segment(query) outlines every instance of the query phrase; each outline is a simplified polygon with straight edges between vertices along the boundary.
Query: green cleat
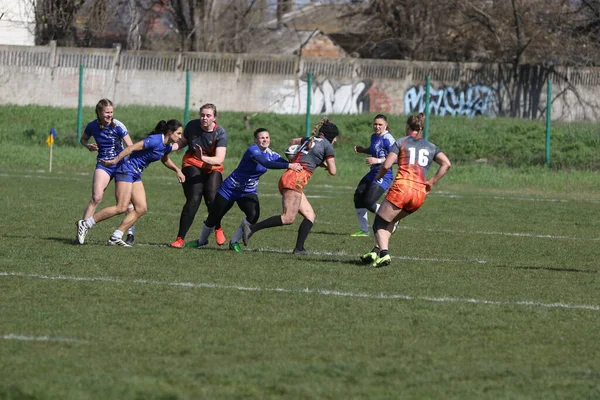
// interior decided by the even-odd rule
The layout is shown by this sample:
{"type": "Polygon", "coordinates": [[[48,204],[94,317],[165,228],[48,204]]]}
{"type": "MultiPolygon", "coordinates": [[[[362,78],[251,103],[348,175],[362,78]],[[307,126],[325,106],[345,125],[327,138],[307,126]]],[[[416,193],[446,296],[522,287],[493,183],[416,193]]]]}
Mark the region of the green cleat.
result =
{"type": "Polygon", "coordinates": [[[243,252],[243,249],[238,242],[232,243],[231,241],[229,244],[229,249],[234,251],[238,253],[243,252]]]}
{"type": "Polygon", "coordinates": [[[363,264],[369,264],[374,262],[378,257],[377,253],[375,251],[371,251],[360,257],[360,259],[363,264]]]}
{"type": "Polygon", "coordinates": [[[375,261],[372,262],[371,267],[376,268],[384,267],[385,266],[390,265],[391,261],[391,256],[388,254],[386,254],[386,255],[382,257],[378,257],[375,261]]]}
{"type": "Polygon", "coordinates": [[[188,242],[182,247],[187,248],[198,248],[204,246],[208,244],[208,241],[202,244],[198,243],[198,240],[194,240],[189,242],[188,242]]]}
{"type": "Polygon", "coordinates": [[[352,237],[367,237],[369,236],[368,232],[365,232],[361,230],[358,231],[349,235],[352,237]]]}

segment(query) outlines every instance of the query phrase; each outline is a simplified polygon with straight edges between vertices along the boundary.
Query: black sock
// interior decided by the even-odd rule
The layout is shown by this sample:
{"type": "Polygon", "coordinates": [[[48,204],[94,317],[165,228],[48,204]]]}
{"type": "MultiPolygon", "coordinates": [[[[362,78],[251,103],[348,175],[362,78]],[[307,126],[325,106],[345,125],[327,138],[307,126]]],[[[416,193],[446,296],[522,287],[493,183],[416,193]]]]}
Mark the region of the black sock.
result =
{"type": "Polygon", "coordinates": [[[304,248],[304,244],[307,237],[313,225],[313,224],[310,220],[306,219],[304,219],[300,225],[299,230],[298,228],[298,233],[296,245],[296,250],[305,250],[304,248]]]}
{"type": "Polygon", "coordinates": [[[386,250],[380,250],[379,255],[380,258],[385,256],[389,254],[389,252],[386,248],[386,250]]]}
{"type": "Polygon", "coordinates": [[[278,216],[273,216],[266,219],[253,225],[251,225],[251,232],[254,233],[260,230],[267,228],[282,226],[283,226],[283,223],[280,215],[276,215],[278,216]]]}
{"type": "Polygon", "coordinates": [[[372,252],[375,252],[379,258],[380,250],[376,245],[372,250],[372,252]]]}

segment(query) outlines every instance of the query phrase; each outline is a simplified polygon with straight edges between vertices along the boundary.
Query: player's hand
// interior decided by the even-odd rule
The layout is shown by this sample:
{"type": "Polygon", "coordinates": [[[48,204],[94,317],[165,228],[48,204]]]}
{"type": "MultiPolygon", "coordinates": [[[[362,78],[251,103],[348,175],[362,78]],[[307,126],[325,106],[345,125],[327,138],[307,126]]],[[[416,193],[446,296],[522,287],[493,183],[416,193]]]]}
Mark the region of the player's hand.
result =
{"type": "Polygon", "coordinates": [[[431,181],[428,181],[425,183],[425,187],[426,193],[429,193],[433,185],[429,182],[431,181]]]}
{"type": "Polygon", "coordinates": [[[114,159],[110,160],[101,160],[100,162],[103,166],[108,167],[113,166],[118,162],[114,159]]]}
{"type": "Polygon", "coordinates": [[[364,151],[364,147],[362,146],[354,146],[354,151],[355,153],[359,153],[364,151]]]}
{"type": "Polygon", "coordinates": [[[202,159],[203,155],[202,147],[198,144],[197,143],[194,147],[194,150],[197,158],[202,159]]]}
{"type": "Polygon", "coordinates": [[[374,157],[367,157],[365,160],[366,164],[371,165],[375,164],[379,164],[379,159],[374,157]]]}
{"type": "Polygon", "coordinates": [[[93,143],[94,144],[89,144],[87,145],[87,149],[91,152],[96,152],[98,151],[98,147],[97,144],[93,143]]]}
{"type": "Polygon", "coordinates": [[[303,169],[301,164],[299,163],[289,163],[288,168],[289,169],[296,171],[301,171],[303,169]]]}
{"type": "Polygon", "coordinates": [[[177,178],[179,183],[184,183],[186,178],[184,174],[180,171],[177,171],[177,178]]]}

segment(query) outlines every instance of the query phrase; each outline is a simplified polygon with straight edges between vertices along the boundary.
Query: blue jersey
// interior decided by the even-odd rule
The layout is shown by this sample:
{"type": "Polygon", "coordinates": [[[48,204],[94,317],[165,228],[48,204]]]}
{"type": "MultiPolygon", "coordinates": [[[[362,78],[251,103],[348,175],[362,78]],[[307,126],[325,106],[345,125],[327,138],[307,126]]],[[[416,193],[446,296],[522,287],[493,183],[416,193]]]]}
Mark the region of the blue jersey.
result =
{"type": "Polygon", "coordinates": [[[88,137],[93,137],[98,147],[97,161],[114,159],[124,148],[123,143],[123,138],[129,134],[124,124],[113,118],[114,128],[109,125],[103,128],[102,129],[97,119],[87,124],[84,132],[88,137]]]}
{"type": "Polygon", "coordinates": [[[235,200],[246,194],[257,193],[259,178],[270,169],[287,169],[289,164],[287,160],[283,158],[277,153],[268,148],[263,153],[257,144],[252,144],[245,152],[238,166],[223,182],[218,192],[227,200],[235,200]]]}
{"type": "MultiPolygon", "coordinates": [[[[388,131],[380,135],[373,133],[371,137],[371,143],[368,149],[372,158],[385,159],[395,143],[395,139],[388,131]]],[[[389,187],[394,178],[392,169],[390,168],[380,182],[376,182],[374,183],[381,185],[386,191],[389,187]]],[[[364,177],[373,182],[379,171],[381,164],[372,164],[370,167],[370,171],[364,177]]]]}
{"type": "Polygon", "coordinates": [[[169,154],[172,150],[172,144],[163,144],[164,136],[159,133],[152,133],[143,140],[144,144],[144,149],[139,151],[135,151],[130,154],[130,156],[122,160],[121,161],[117,169],[117,173],[140,176],[144,169],[148,167],[150,163],[161,159],[164,155],[169,154]]]}

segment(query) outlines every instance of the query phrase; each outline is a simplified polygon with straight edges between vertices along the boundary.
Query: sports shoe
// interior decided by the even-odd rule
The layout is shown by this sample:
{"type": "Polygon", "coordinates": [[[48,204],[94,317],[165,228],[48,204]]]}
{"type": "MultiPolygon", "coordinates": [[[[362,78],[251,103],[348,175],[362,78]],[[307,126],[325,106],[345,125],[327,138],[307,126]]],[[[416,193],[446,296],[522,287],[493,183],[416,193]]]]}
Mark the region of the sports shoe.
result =
{"type": "Polygon", "coordinates": [[[361,262],[364,264],[369,264],[375,261],[378,257],[377,253],[375,251],[371,251],[367,253],[360,257],[361,262]]]}
{"type": "Polygon", "coordinates": [[[220,246],[226,243],[226,238],[222,228],[218,228],[220,229],[215,229],[215,233],[216,243],[220,246]]]}
{"type": "Polygon", "coordinates": [[[208,244],[208,241],[204,241],[206,242],[200,244],[198,240],[195,240],[185,243],[184,248],[198,248],[204,246],[208,244]]]}
{"type": "Polygon", "coordinates": [[[243,251],[243,249],[238,242],[232,243],[233,242],[229,242],[229,249],[239,253],[243,251]]]}
{"type": "Polygon", "coordinates": [[[79,244],[82,245],[84,244],[86,236],[88,232],[89,228],[88,229],[86,222],[85,224],[85,220],[80,220],[76,222],[77,230],[77,235],[76,239],[79,244]]]}
{"type": "Polygon", "coordinates": [[[358,231],[349,235],[352,237],[367,237],[369,236],[368,232],[365,232],[361,230],[358,231]]]}
{"type": "Polygon", "coordinates": [[[242,225],[242,239],[244,246],[247,246],[249,240],[252,235],[252,230],[251,232],[250,224],[246,221],[244,221],[242,225]]]}
{"type": "Polygon", "coordinates": [[[111,236],[108,241],[107,244],[110,245],[126,247],[132,247],[132,246],[128,244],[120,238],[117,238],[113,236],[111,236]]]}
{"type": "Polygon", "coordinates": [[[183,248],[185,244],[184,238],[178,237],[177,238],[174,242],[170,244],[170,247],[175,248],[183,248]]]}
{"type": "Polygon", "coordinates": [[[298,255],[307,255],[309,254],[306,250],[302,249],[303,250],[294,249],[293,252],[293,254],[298,255]]]}
{"type": "Polygon", "coordinates": [[[135,240],[134,238],[134,234],[127,234],[125,242],[126,243],[129,245],[133,245],[135,240]]]}
{"type": "Polygon", "coordinates": [[[391,262],[391,256],[388,254],[386,254],[386,255],[382,257],[378,257],[375,261],[372,262],[371,267],[378,268],[389,265],[391,262]]]}

